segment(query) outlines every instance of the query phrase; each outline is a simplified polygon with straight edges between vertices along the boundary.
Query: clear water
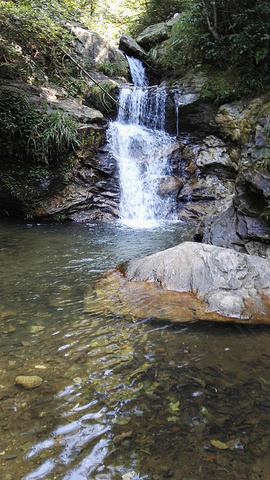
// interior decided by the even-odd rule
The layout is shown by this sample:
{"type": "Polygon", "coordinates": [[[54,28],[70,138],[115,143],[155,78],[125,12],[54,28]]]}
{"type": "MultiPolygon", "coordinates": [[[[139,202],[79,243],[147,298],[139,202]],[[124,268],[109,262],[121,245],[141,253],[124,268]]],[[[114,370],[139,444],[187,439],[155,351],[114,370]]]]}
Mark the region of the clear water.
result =
{"type": "Polygon", "coordinates": [[[270,330],[266,327],[199,324],[175,326],[151,321],[137,323],[129,318],[101,314],[102,308],[96,300],[94,287],[96,280],[102,272],[129,258],[145,255],[174,245],[181,241],[181,225],[168,225],[158,229],[135,230],[119,225],[30,225],[2,222],[0,226],[0,290],[1,294],[0,311],[0,480],[119,480],[152,479],[195,480],[203,478],[209,480],[270,479],[270,330]],[[18,374],[37,374],[44,380],[40,387],[29,391],[13,383],[18,374]],[[92,313],[84,311],[85,294],[92,298],[92,313]]]}

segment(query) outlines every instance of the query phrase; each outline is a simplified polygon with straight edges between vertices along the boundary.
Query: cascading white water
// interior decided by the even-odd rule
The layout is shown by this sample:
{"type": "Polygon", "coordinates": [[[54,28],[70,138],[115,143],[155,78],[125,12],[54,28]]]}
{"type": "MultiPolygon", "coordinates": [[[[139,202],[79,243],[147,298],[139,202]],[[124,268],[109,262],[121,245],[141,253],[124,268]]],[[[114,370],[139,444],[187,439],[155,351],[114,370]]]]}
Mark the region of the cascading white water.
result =
{"type": "Polygon", "coordinates": [[[119,108],[117,120],[111,123],[107,132],[108,143],[114,156],[118,160],[121,192],[120,205],[121,222],[136,227],[154,226],[161,220],[168,218],[172,211],[171,199],[163,197],[159,194],[161,181],[171,172],[168,165],[166,151],[173,140],[164,130],[165,114],[166,90],[160,87],[148,87],[148,82],[143,65],[138,59],[128,58],[133,84],[120,87],[119,102],[123,109],[119,108]]]}

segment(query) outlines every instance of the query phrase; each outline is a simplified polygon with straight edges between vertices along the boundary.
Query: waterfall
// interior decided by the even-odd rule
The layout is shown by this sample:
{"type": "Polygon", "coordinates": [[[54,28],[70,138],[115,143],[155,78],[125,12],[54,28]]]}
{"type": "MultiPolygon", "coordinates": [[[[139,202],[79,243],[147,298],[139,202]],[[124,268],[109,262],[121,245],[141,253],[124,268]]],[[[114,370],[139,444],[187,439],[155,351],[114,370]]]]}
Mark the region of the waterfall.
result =
{"type": "Polygon", "coordinates": [[[152,226],[157,224],[162,220],[172,217],[172,200],[161,192],[161,185],[165,178],[171,173],[167,158],[168,147],[176,140],[164,131],[165,121],[165,114],[166,90],[160,86],[149,87],[144,68],[140,60],[128,57],[133,85],[125,85],[120,88],[119,102],[123,109],[119,108],[118,115],[116,121],[110,123],[107,133],[108,145],[118,162],[121,194],[120,203],[120,215],[123,223],[137,227],[152,226]]]}
{"type": "Polygon", "coordinates": [[[144,86],[148,86],[149,82],[145,72],[145,69],[142,63],[139,59],[132,57],[128,57],[127,55],[127,59],[129,66],[133,84],[135,86],[143,87],[144,86]]]}

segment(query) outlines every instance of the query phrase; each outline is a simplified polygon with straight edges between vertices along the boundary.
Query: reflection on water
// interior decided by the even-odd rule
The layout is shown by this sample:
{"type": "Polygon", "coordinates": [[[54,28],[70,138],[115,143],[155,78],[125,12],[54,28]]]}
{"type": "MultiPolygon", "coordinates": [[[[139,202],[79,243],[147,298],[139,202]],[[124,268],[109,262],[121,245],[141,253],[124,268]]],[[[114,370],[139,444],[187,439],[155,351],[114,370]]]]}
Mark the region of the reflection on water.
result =
{"type": "Polygon", "coordinates": [[[0,226],[0,263],[1,267],[0,338],[0,478],[4,480],[112,480],[159,479],[190,480],[205,478],[209,480],[270,479],[270,376],[270,337],[268,328],[226,325],[182,325],[178,327],[153,321],[134,323],[130,319],[101,314],[102,308],[96,301],[94,289],[92,294],[93,306],[91,313],[84,312],[84,294],[103,271],[129,258],[148,254],[174,245],[181,241],[181,225],[168,226],[166,230],[133,230],[119,226],[24,225],[4,222],[0,226]],[[38,375],[44,380],[40,387],[29,391],[13,383],[17,375],[38,375]]]}

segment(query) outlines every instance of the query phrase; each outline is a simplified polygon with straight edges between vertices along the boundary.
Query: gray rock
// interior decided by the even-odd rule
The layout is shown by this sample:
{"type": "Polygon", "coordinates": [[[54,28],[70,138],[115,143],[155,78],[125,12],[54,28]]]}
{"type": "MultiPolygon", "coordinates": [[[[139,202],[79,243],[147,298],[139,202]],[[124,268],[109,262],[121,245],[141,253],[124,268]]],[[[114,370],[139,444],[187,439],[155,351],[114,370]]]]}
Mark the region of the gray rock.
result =
{"type": "Polygon", "coordinates": [[[261,115],[260,114],[266,101],[267,100],[263,97],[258,97],[251,100],[246,100],[236,101],[229,104],[225,104],[220,107],[217,113],[215,120],[223,134],[229,137],[231,140],[236,141],[243,146],[247,142],[257,122],[261,115]]]}
{"type": "MultiPolygon", "coordinates": [[[[157,284],[160,288],[170,291],[191,293],[205,305],[205,313],[215,312],[218,316],[213,320],[220,320],[233,319],[241,322],[260,323],[270,323],[270,262],[259,257],[240,253],[233,250],[214,246],[190,242],[186,242],[177,246],[144,258],[129,261],[125,267],[125,282],[148,282],[157,284]]],[[[160,318],[158,310],[155,315],[160,318]]],[[[134,283],[134,290],[138,289],[134,283]]]]}
{"type": "Polygon", "coordinates": [[[237,169],[237,165],[235,165],[232,161],[225,144],[223,141],[212,135],[204,138],[201,148],[196,159],[196,165],[201,168],[206,167],[212,166],[216,164],[228,167],[228,168],[237,169]]]}
{"type": "Polygon", "coordinates": [[[40,87],[32,86],[20,81],[2,81],[3,86],[6,86],[6,88],[25,93],[28,101],[37,109],[44,111],[44,106],[46,103],[46,111],[49,113],[60,110],[73,117],[74,119],[83,124],[99,123],[104,120],[103,114],[98,110],[82,105],[79,100],[71,97],[67,99],[67,93],[60,87],[52,84],[40,87]]]}
{"type": "Polygon", "coordinates": [[[119,43],[119,48],[128,55],[134,56],[137,57],[141,59],[146,59],[147,57],[147,52],[131,37],[126,34],[121,36],[119,43]]]}
{"type": "Polygon", "coordinates": [[[171,195],[171,194],[179,192],[183,186],[183,181],[180,179],[176,177],[172,176],[165,176],[167,177],[163,177],[159,180],[158,191],[159,195],[164,196],[171,195]]]}
{"type": "Polygon", "coordinates": [[[151,25],[144,30],[139,35],[136,39],[137,43],[142,47],[148,49],[152,46],[157,44],[161,42],[170,37],[171,29],[172,28],[171,24],[165,23],[166,22],[162,22],[154,25],[151,25]]]}
{"type": "Polygon", "coordinates": [[[98,33],[76,25],[69,25],[72,32],[77,39],[77,51],[83,56],[83,60],[86,65],[90,62],[95,65],[109,64],[115,67],[116,70],[123,71],[123,75],[127,75],[128,69],[128,64],[126,58],[120,50],[112,46],[106,41],[100,37],[98,33]]]}

